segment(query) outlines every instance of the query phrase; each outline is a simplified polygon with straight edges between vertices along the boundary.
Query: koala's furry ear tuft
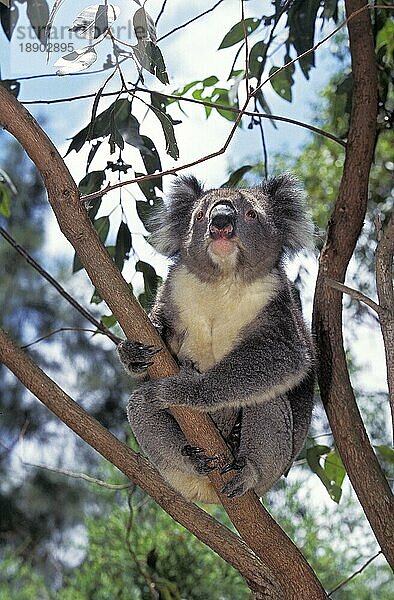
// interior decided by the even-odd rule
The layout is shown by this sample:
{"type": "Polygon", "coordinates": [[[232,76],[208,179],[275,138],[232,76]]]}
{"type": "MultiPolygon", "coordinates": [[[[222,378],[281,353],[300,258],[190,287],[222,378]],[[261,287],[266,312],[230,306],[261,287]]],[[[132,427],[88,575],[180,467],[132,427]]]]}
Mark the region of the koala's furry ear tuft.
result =
{"type": "Polygon", "coordinates": [[[182,237],[188,230],[191,216],[195,203],[203,195],[204,190],[200,182],[193,176],[186,176],[182,175],[177,177],[172,184],[167,200],[162,209],[155,215],[150,224],[151,234],[148,241],[160,252],[169,257],[176,256],[180,251],[182,237]]]}
{"type": "Polygon", "coordinates": [[[302,249],[312,247],[313,224],[307,215],[305,201],[305,196],[296,177],[289,173],[285,173],[268,180],[262,184],[261,188],[263,192],[269,199],[272,207],[273,215],[276,225],[283,236],[283,250],[286,255],[290,257],[302,249]]]}

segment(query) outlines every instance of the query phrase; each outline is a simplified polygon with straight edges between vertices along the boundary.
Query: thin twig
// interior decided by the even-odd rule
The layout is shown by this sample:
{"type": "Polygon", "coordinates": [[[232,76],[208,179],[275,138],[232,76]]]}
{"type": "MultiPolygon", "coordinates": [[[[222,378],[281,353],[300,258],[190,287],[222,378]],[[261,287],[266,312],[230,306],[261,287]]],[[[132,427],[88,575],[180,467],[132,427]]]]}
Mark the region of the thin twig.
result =
{"type": "Polygon", "coordinates": [[[13,248],[43,277],[64,297],[67,301],[102,333],[111,339],[116,345],[122,340],[101,323],[95,319],[95,317],[78,303],[44,268],[39,265],[27,251],[19,244],[16,241],[3,227],[0,227],[0,233],[13,248]]]}
{"type": "Polygon", "coordinates": [[[177,31],[182,29],[186,27],[190,24],[194,22],[202,17],[215,10],[224,0],[220,0],[214,4],[211,8],[196,16],[181,25],[176,27],[167,33],[157,39],[157,43],[163,40],[171,35],[177,31]]]}
{"type": "Polygon", "coordinates": [[[159,21],[163,14],[166,7],[167,1],[168,0],[164,0],[161,8],[157,17],[155,21],[155,27],[157,27],[159,21]]]}
{"type": "Polygon", "coordinates": [[[367,305],[379,315],[381,314],[383,310],[381,306],[380,306],[367,296],[361,292],[345,285],[341,283],[330,278],[325,278],[325,283],[329,286],[341,292],[345,293],[349,295],[353,298],[367,305]]]}
{"type": "Polygon", "coordinates": [[[78,331],[87,332],[95,334],[107,335],[100,331],[85,328],[65,327],[61,327],[45,335],[38,338],[32,342],[31,342],[20,347],[23,349],[26,349],[38,343],[47,339],[55,334],[67,331],[78,331]]]}
{"type": "Polygon", "coordinates": [[[381,550],[378,552],[370,558],[368,560],[360,569],[352,574],[352,575],[345,579],[341,582],[333,589],[328,593],[328,596],[330,596],[339,589],[346,585],[351,580],[356,576],[362,572],[368,565],[380,555],[383,554],[381,550]]]}
{"type": "Polygon", "coordinates": [[[36,463],[32,463],[23,459],[20,460],[24,465],[41,469],[51,472],[58,473],[74,479],[80,479],[92,484],[98,485],[105,488],[113,491],[117,491],[121,490],[128,489],[135,487],[133,483],[129,482],[125,484],[112,484],[98,479],[90,476],[84,473],[80,473],[67,470],[42,464],[36,463]]]}

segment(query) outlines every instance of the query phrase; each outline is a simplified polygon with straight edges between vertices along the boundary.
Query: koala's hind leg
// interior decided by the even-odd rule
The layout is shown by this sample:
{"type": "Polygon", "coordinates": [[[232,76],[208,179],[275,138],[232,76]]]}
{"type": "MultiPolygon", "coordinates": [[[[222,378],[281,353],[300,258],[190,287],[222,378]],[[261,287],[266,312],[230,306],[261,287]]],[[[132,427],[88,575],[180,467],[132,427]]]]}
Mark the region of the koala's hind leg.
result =
{"type": "Polygon", "coordinates": [[[271,401],[253,406],[244,407],[242,418],[240,444],[234,463],[223,470],[233,473],[233,477],[224,485],[223,492],[230,497],[240,496],[250,489],[254,489],[260,496],[271,487],[289,466],[293,457],[292,413],[289,400],[284,395],[271,401]]]}
{"type": "Polygon", "coordinates": [[[187,498],[191,500],[199,500],[205,502],[219,502],[206,474],[212,468],[203,453],[189,451],[186,439],[175,419],[165,410],[158,411],[142,400],[140,402],[134,395],[130,400],[127,407],[128,418],[133,432],[142,450],[156,467],[171,486],[179,491],[187,498]]]}

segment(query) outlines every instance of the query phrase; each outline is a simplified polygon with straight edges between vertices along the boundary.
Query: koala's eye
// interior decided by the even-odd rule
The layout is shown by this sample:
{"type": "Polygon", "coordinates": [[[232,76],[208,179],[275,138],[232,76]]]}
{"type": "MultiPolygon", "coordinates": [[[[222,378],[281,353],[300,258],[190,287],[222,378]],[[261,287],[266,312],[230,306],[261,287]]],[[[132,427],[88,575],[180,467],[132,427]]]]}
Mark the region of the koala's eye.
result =
{"type": "Polygon", "coordinates": [[[197,221],[201,221],[204,217],[204,213],[203,211],[199,211],[198,213],[197,211],[196,217],[195,217],[197,221]]]}
{"type": "Polygon", "coordinates": [[[255,210],[251,209],[245,213],[246,220],[254,220],[257,218],[257,214],[255,210]]]}

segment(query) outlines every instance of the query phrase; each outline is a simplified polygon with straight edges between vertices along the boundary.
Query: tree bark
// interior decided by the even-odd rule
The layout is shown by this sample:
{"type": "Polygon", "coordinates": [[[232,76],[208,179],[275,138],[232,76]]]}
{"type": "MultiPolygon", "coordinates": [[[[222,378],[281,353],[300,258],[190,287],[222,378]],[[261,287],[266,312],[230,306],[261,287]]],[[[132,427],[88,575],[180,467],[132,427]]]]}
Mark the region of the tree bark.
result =
{"type": "MultiPolygon", "coordinates": [[[[91,223],[85,208],[81,203],[78,190],[59,153],[28,111],[4,88],[0,86],[1,123],[22,145],[41,173],[48,195],[48,199],[54,211],[61,230],[73,246],[93,283],[116,317],[127,337],[158,347],[162,344],[147,316],[131,293],[127,284],[99,239],[91,223]]],[[[216,470],[210,474],[211,479],[227,513],[247,545],[257,555],[279,583],[283,600],[319,600],[327,597],[315,574],[301,553],[272,518],[252,491],[239,498],[230,499],[220,494],[224,481],[216,470]]],[[[208,415],[179,408],[172,411],[190,443],[204,448],[209,455],[217,454],[221,465],[228,463],[231,457],[227,447],[208,415]]],[[[149,373],[152,378],[177,374],[177,366],[166,350],[157,355],[149,373]]],[[[133,472],[129,476],[134,479],[133,472]]]]}
{"type": "MultiPolygon", "coordinates": [[[[338,195],[321,255],[314,302],[313,329],[317,340],[319,359],[318,376],[321,395],[340,454],[350,479],[378,541],[390,565],[394,568],[394,510],[392,494],[369,441],[355,398],[349,376],[343,344],[342,327],[342,295],[325,283],[326,277],[343,283],[347,267],[361,231],[367,206],[368,182],[376,135],[377,97],[377,74],[371,20],[366,10],[348,22],[352,62],[353,86],[351,119],[343,174],[338,195]]],[[[365,4],[364,0],[346,0],[347,16],[365,4]]]]}
{"type": "MultiPolygon", "coordinates": [[[[394,215],[392,214],[386,229],[383,233],[378,245],[376,253],[376,284],[380,308],[379,317],[384,344],[386,358],[387,376],[391,413],[393,442],[394,440],[394,298],[393,275],[394,233],[394,215]]],[[[379,235],[383,232],[378,232],[379,235]]]]}

